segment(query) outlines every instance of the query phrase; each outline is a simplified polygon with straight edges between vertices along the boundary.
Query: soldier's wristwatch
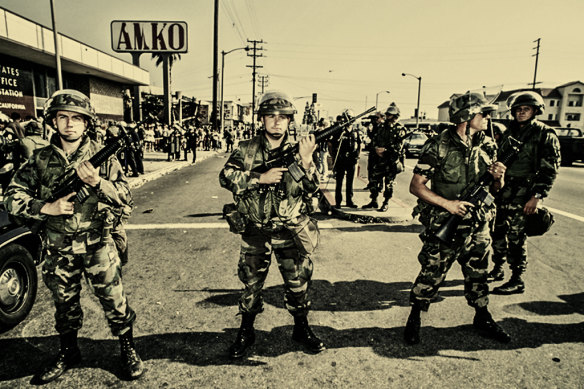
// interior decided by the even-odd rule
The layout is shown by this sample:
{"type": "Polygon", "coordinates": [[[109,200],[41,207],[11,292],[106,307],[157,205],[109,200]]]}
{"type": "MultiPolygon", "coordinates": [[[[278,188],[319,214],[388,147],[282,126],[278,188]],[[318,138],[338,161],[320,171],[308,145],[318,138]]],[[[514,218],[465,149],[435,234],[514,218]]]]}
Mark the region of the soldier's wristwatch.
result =
{"type": "Polygon", "coordinates": [[[542,194],[538,193],[536,193],[532,196],[537,199],[542,199],[543,195],[542,197],[542,194]]]}

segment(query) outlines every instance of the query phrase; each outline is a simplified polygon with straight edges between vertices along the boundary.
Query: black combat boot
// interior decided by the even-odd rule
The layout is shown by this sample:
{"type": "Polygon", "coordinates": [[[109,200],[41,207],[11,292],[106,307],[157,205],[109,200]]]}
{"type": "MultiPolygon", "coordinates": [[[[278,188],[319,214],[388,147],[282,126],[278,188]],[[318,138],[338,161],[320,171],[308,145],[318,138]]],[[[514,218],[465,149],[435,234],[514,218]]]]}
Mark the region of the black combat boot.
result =
{"type": "Polygon", "coordinates": [[[326,349],[324,344],[312,331],[308,324],[306,316],[294,316],[295,325],[294,326],[292,337],[293,340],[305,346],[310,352],[314,353],[318,353],[326,349]]]}
{"type": "Polygon", "coordinates": [[[473,325],[480,335],[489,338],[493,339],[502,343],[507,343],[511,342],[511,336],[505,332],[503,328],[496,323],[487,309],[487,307],[483,307],[481,308],[476,308],[476,313],[473,321],[473,325]]]}
{"type": "Polygon", "coordinates": [[[34,376],[31,383],[36,384],[45,384],[53,381],[62,375],[67,370],[81,361],[81,354],[77,342],[77,331],[73,331],[60,335],[61,348],[59,353],[50,365],[46,367],[42,372],[34,376]]]}
{"type": "Polygon", "coordinates": [[[420,316],[421,308],[418,304],[413,304],[412,308],[405,327],[404,334],[404,340],[407,344],[412,345],[420,343],[420,332],[421,320],[420,316]]]}
{"type": "Polygon", "coordinates": [[[377,210],[380,212],[386,212],[388,209],[388,199],[385,199],[382,204],[380,208],[377,210]]]}
{"type": "Polygon", "coordinates": [[[503,269],[502,264],[495,264],[494,268],[489,272],[487,278],[488,282],[499,281],[500,281],[504,279],[504,271],[503,269]]]}
{"type": "Polygon", "coordinates": [[[144,374],[145,370],[144,365],[135,349],[132,326],[126,333],[119,336],[119,338],[121,349],[121,359],[123,372],[127,379],[132,380],[138,379],[144,374]]]}
{"type": "Polygon", "coordinates": [[[376,199],[372,199],[370,202],[362,206],[362,209],[377,208],[379,207],[378,203],[376,199]]]}
{"type": "Polygon", "coordinates": [[[256,314],[247,313],[243,312],[242,315],[242,320],[240,328],[235,341],[229,348],[229,353],[231,358],[239,358],[243,357],[247,349],[254,344],[255,340],[255,334],[253,326],[256,314]]]}
{"type": "Polygon", "coordinates": [[[512,275],[509,281],[500,286],[493,289],[492,293],[494,294],[507,295],[524,293],[525,287],[522,277],[523,269],[512,269],[512,275]]]}

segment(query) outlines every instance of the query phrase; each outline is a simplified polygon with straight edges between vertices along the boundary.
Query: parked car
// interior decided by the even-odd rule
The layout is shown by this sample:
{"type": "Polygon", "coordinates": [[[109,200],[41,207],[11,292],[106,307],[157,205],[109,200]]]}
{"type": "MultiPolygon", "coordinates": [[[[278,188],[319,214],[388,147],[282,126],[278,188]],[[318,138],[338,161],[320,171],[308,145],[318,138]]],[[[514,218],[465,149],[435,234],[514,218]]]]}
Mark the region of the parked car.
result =
{"type": "Polygon", "coordinates": [[[37,271],[36,266],[41,262],[41,241],[38,235],[32,233],[27,227],[15,222],[5,209],[4,204],[0,203],[0,332],[5,331],[19,324],[29,313],[35,301],[37,290],[37,271]]]}
{"type": "Polygon", "coordinates": [[[406,157],[412,157],[419,156],[421,150],[423,146],[428,138],[428,136],[422,133],[418,132],[414,132],[405,139],[404,144],[404,150],[406,157]]]}
{"type": "Polygon", "coordinates": [[[561,150],[561,162],[562,166],[571,166],[574,161],[584,161],[584,137],[581,129],[575,128],[554,128],[557,134],[560,142],[561,150]]]}

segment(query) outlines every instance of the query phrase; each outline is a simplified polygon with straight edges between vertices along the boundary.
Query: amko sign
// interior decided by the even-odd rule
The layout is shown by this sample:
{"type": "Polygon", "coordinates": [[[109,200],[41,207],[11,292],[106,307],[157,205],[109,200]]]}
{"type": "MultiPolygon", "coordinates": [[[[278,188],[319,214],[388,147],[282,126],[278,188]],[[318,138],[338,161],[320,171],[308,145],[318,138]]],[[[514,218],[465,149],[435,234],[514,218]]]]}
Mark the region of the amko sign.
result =
{"type": "Polygon", "coordinates": [[[134,52],[139,53],[143,52],[158,53],[186,53],[188,46],[188,31],[186,22],[170,21],[111,21],[111,28],[112,49],[117,52],[134,52]]]}

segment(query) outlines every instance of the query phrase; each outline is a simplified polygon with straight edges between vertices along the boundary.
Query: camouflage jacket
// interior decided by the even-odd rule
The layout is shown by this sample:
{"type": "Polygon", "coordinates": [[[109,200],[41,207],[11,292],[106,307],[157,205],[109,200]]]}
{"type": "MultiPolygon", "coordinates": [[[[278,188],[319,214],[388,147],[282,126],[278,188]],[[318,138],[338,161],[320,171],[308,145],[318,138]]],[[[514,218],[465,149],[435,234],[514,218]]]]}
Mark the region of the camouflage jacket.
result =
{"type": "Polygon", "coordinates": [[[378,130],[373,141],[374,147],[386,148],[383,158],[388,161],[397,161],[401,156],[403,150],[404,138],[406,131],[405,127],[397,122],[391,125],[386,123],[378,130]]]}
{"type": "Polygon", "coordinates": [[[35,150],[32,155],[20,168],[15,174],[6,192],[5,201],[8,211],[15,216],[44,221],[46,229],[54,235],[78,235],[85,232],[93,232],[101,237],[105,225],[113,222],[112,213],[120,214],[127,213],[132,204],[132,198],[129,187],[118,160],[114,156],[100,167],[101,182],[94,188],[89,187],[89,197],[83,204],[75,203],[73,215],[48,216],[39,212],[58,184],[56,180],[66,172],[76,174],[75,169],[81,162],[88,160],[102,147],[85,136],[79,147],[69,158],[62,149],[54,144],[35,150]]]}
{"type": "MultiPolygon", "coordinates": [[[[431,190],[437,194],[449,200],[459,199],[464,193],[465,189],[469,188],[477,182],[495,160],[497,150],[495,142],[489,138],[482,132],[476,133],[473,137],[470,145],[465,144],[456,132],[456,128],[450,128],[445,130],[440,134],[427,140],[421,151],[420,157],[414,169],[414,174],[418,174],[427,178],[431,181],[431,190]]],[[[425,226],[439,224],[451,216],[448,211],[440,207],[431,205],[419,200],[418,205],[414,211],[414,215],[420,213],[420,219],[425,226]]],[[[476,207],[473,212],[468,212],[467,220],[483,221],[490,220],[494,215],[494,205],[487,207],[476,207]]]]}
{"type": "Polygon", "coordinates": [[[560,165],[560,145],[559,140],[553,129],[535,119],[525,127],[520,129],[516,121],[512,122],[506,132],[502,135],[499,155],[504,155],[508,152],[509,146],[508,140],[510,136],[516,139],[520,138],[522,134],[528,131],[524,143],[515,159],[507,168],[505,176],[505,186],[499,195],[500,201],[506,203],[523,204],[528,201],[531,196],[538,193],[545,197],[549,194],[558,172],[560,165]]]}
{"type": "MultiPolygon", "coordinates": [[[[276,225],[283,225],[297,222],[298,218],[311,212],[311,198],[318,188],[318,177],[313,164],[302,180],[297,183],[288,172],[284,172],[280,185],[259,185],[259,178],[261,174],[252,170],[262,165],[267,158],[270,147],[265,135],[263,133],[249,140],[240,142],[226,163],[219,176],[220,185],[232,192],[239,211],[251,222],[259,226],[264,226],[270,223],[276,225]]],[[[282,144],[288,143],[288,137],[286,137],[282,144]]]]}

